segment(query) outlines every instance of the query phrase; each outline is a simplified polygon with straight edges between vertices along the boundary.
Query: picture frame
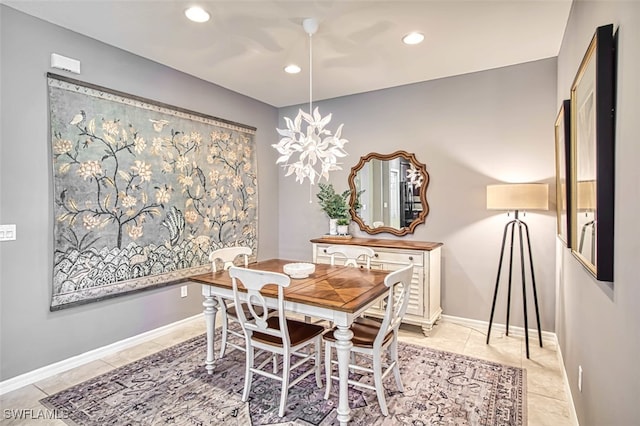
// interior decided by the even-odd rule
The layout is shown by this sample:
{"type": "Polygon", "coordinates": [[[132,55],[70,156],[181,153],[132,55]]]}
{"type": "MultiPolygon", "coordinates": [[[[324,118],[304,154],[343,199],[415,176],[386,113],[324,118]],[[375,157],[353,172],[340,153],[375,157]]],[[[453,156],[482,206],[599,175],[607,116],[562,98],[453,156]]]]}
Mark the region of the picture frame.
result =
{"type": "Polygon", "coordinates": [[[571,248],[571,240],[570,236],[571,226],[571,217],[569,211],[571,196],[570,174],[571,166],[571,151],[570,126],[571,100],[564,100],[557,116],[554,128],[555,138],[556,178],[556,201],[557,223],[557,233],[562,242],[569,248],[571,248]]]}
{"type": "Polygon", "coordinates": [[[571,166],[571,244],[572,254],[598,281],[613,281],[614,267],[614,148],[615,128],[614,123],[615,109],[615,50],[613,24],[608,24],[597,28],[581,63],[571,88],[571,166]]]}

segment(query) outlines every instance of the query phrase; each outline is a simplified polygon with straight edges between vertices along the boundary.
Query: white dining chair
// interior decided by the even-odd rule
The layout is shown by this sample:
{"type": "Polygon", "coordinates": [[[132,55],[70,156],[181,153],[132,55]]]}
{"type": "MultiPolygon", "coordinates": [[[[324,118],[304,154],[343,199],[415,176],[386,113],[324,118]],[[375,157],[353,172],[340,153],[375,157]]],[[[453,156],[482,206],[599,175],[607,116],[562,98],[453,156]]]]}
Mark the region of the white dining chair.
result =
{"type": "Polygon", "coordinates": [[[365,262],[367,270],[371,268],[371,258],[375,257],[375,252],[372,248],[354,245],[331,245],[326,248],[326,253],[330,255],[330,265],[336,265],[336,255],[342,259],[345,266],[351,266],[358,267],[358,259],[362,258],[365,262]]]}
{"type": "MultiPolygon", "coordinates": [[[[397,343],[398,328],[407,309],[413,272],[413,264],[390,273],[385,279],[385,285],[389,288],[386,300],[387,304],[384,316],[381,323],[368,319],[356,319],[350,328],[353,333],[351,355],[359,354],[369,357],[371,363],[371,367],[356,364],[357,357],[352,356],[349,369],[359,373],[363,372],[373,374],[374,380],[374,385],[352,380],[347,381],[350,385],[367,388],[376,392],[381,411],[384,416],[388,416],[388,410],[385,399],[383,381],[393,371],[395,378],[396,384],[400,392],[404,391],[400,376],[397,343]],[[383,366],[383,353],[389,349],[389,363],[383,366]]],[[[330,395],[332,380],[338,380],[338,376],[333,375],[333,365],[337,364],[337,360],[332,360],[332,349],[335,345],[334,328],[324,333],[323,338],[325,345],[325,359],[326,389],[324,398],[328,399],[330,395]]]]}
{"type": "MultiPolygon", "coordinates": [[[[242,351],[246,350],[244,346],[238,345],[228,340],[228,334],[232,334],[243,339],[245,334],[229,329],[229,320],[239,322],[235,305],[219,297],[218,300],[222,317],[222,332],[221,341],[220,358],[224,357],[227,345],[231,346],[242,351]]],[[[232,247],[222,248],[214,251],[210,254],[209,258],[212,263],[212,272],[218,272],[217,264],[219,260],[223,263],[222,268],[226,270],[233,266],[235,261],[238,256],[242,256],[244,266],[247,267],[249,257],[252,253],[251,248],[242,246],[237,247],[232,247]]]]}
{"type": "Polygon", "coordinates": [[[237,312],[245,334],[246,346],[246,359],[244,387],[242,401],[246,402],[249,396],[254,372],[281,382],[281,393],[278,416],[283,417],[289,389],[314,372],[318,389],[322,386],[320,375],[321,371],[321,336],[325,329],[321,326],[288,319],[284,307],[284,289],[290,285],[290,278],[284,274],[232,266],[229,271],[232,281],[235,303],[239,308],[237,312]],[[273,353],[282,356],[281,374],[277,375],[264,369],[271,359],[267,357],[260,365],[255,366],[255,349],[273,353]],[[267,284],[276,284],[278,291],[276,314],[269,315],[267,303],[260,291],[267,284]],[[307,369],[291,381],[290,376],[292,372],[308,362],[313,362],[313,366],[307,369]],[[240,299],[239,283],[246,289],[246,303],[240,299]],[[250,318],[245,313],[245,309],[250,312],[250,318]],[[297,360],[292,366],[292,358],[297,360]]]}

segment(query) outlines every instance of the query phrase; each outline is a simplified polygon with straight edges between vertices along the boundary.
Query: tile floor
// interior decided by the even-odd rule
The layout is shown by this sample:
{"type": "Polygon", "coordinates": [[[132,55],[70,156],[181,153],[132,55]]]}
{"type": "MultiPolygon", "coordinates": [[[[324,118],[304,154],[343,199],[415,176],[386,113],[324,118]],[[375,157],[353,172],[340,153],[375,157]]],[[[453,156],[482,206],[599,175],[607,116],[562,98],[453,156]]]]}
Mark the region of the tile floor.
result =
{"type": "MultiPolygon", "coordinates": [[[[423,335],[418,327],[403,326],[400,337],[405,342],[463,354],[519,367],[527,369],[527,380],[528,424],[534,426],[555,426],[572,425],[569,413],[569,406],[564,386],[562,368],[558,359],[555,344],[544,342],[544,348],[530,342],[530,359],[526,359],[524,337],[505,336],[493,330],[490,345],[485,345],[486,333],[474,329],[442,320],[434,328],[429,337],[423,335]]],[[[0,396],[0,405],[2,416],[0,424],[4,426],[34,424],[39,426],[64,425],[61,420],[20,420],[10,418],[6,410],[28,409],[35,413],[45,408],[37,402],[46,396],[130,362],[200,334],[205,330],[204,321],[198,318],[179,326],[174,330],[165,335],[41,381],[0,396]]]]}

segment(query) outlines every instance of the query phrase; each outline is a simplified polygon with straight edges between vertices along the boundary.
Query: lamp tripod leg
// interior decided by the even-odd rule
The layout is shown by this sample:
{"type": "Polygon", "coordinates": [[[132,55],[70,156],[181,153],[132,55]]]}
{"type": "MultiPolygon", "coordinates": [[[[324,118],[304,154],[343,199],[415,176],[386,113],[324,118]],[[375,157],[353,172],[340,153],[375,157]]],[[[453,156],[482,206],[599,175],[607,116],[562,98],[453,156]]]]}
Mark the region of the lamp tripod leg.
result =
{"type": "Polygon", "coordinates": [[[536,284],[533,264],[531,248],[528,226],[523,222],[525,229],[528,248],[529,256],[529,260],[532,283],[534,301],[536,317],[539,343],[540,347],[543,347],[543,344],[541,334],[541,324],[540,320],[539,309],[536,284]]]}
{"type": "Polygon", "coordinates": [[[516,218],[514,221],[510,222],[511,226],[511,239],[510,244],[509,265],[508,286],[507,297],[506,320],[506,329],[505,333],[508,337],[509,333],[510,307],[512,284],[513,257],[515,226],[517,220],[517,211],[516,214],[516,218]]]}
{"type": "Polygon", "coordinates": [[[527,309],[526,292],[525,266],[524,261],[524,247],[523,243],[522,222],[519,222],[518,226],[519,228],[519,237],[521,270],[522,288],[523,305],[524,319],[524,328],[526,348],[526,356],[528,360],[530,356],[529,349],[528,321],[527,309]]]}
{"type": "Polygon", "coordinates": [[[505,226],[503,234],[498,268],[494,291],[489,323],[487,335],[486,344],[489,344],[492,324],[494,316],[500,278],[503,260],[504,254],[505,245],[508,228],[513,222],[508,222],[505,226]]]}
{"type": "Polygon", "coordinates": [[[586,226],[588,225],[584,224],[581,229],[581,233],[580,240],[578,248],[578,252],[582,253],[583,246],[584,242],[586,226]]]}
{"type": "Polygon", "coordinates": [[[595,256],[595,237],[596,239],[595,228],[596,224],[595,223],[595,218],[591,223],[591,257],[590,259],[592,263],[596,263],[595,256]]]}

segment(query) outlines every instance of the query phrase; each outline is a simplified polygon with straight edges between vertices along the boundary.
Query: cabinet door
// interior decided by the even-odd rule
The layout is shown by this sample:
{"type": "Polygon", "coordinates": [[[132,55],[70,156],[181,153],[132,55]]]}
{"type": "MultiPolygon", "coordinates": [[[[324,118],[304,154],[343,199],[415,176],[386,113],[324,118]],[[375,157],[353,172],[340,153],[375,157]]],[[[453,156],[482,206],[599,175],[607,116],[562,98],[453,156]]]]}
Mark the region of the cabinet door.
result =
{"type": "MultiPolygon", "coordinates": [[[[420,267],[414,267],[411,285],[410,289],[409,300],[406,314],[422,317],[424,314],[424,269],[420,267]]],[[[386,308],[386,304],[384,300],[386,296],[382,296],[372,307],[376,309],[382,315],[386,308]]],[[[392,269],[399,269],[399,267],[395,267],[392,269]]]]}
{"type": "Polygon", "coordinates": [[[410,297],[407,310],[407,314],[416,315],[422,317],[424,314],[424,268],[416,266],[414,266],[410,293],[410,297]]]}
{"type": "Polygon", "coordinates": [[[372,263],[372,267],[377,266],[384,270],[393,271],[404,267],[411,263],[414,264],[413,274],[411,283],[409,305],[408,303],[407,314],[414,315],[422,317],[424,315],[425,303],[425,275],[423,252],[392,250],[387,250],[383,251],[377,251],[377,256],[372,263]]]}

